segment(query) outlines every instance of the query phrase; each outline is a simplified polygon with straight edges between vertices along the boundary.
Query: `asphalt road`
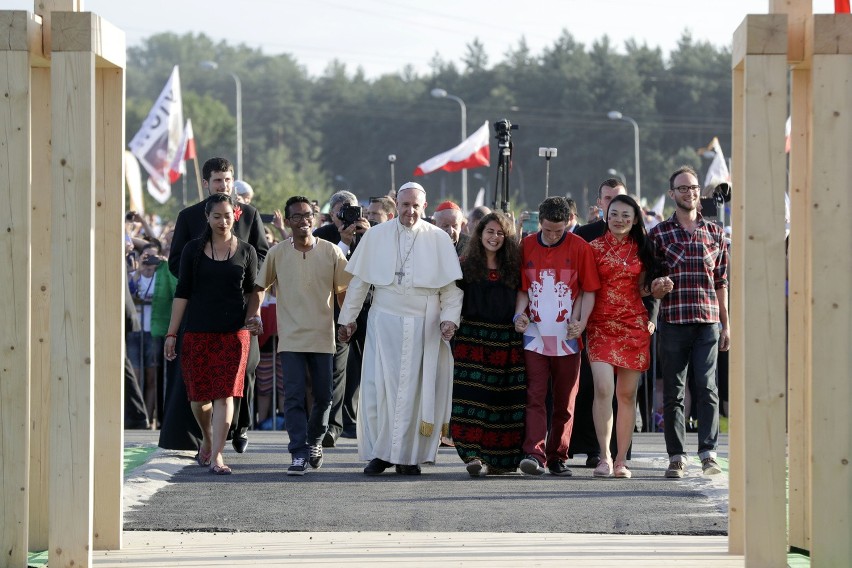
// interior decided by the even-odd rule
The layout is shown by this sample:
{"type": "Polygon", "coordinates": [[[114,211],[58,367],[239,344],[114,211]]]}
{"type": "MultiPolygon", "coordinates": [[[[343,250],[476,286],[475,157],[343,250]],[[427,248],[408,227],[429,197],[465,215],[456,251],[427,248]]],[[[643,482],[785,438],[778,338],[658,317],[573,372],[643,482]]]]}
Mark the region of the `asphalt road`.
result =
{"type": "MultiPolygon", "coordinates": [[[[636,434],[631,464],[633,479],[596,479],[584,465],[585,455],[569,461],[574,477],[508,475],[471,479],[453,448],[441,448],[436,465],[424,466],[422,477],[399,476],[391,470],[379,477],[366,477],[362,472],[365,463],[358,459],[356,441],[341,439],[336,448],[326,449],[324,466],[301,477],[284,475],[290,461],[285,432],[251,432],[249,451],[241,456],[228,449],[226,460],[235,472],[230,476],[213,476],[193,462],[189,452],[158,451],[149,462],[128,475],[126,484],[138,488],[154,477],[168,477],[168,482],[154,487],[152,496],[125,512],[125,530],[261,532],[378,531],[489,532],[722,535],[727,534],[727,472],[713,478],[702,477],[699,462],[694,457],[683,480],[663,478],[666,462],[662,434],[636,434]]],[[[127,431],[127,443],[156,443],[150,434],[127,431]]],[[[726,455],[727,436],[721,437],[720,457],[726,455]]]]}

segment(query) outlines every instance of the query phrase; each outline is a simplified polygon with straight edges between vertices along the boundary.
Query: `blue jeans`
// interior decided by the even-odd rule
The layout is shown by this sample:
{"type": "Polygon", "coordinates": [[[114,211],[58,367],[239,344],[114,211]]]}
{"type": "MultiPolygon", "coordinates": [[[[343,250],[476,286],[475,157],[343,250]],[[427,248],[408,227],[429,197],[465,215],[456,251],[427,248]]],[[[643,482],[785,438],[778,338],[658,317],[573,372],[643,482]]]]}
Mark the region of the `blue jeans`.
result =
{"type": "Polygon", "coordinates": [[[700,458],[715,457],[719,431],[719,407],[716,371],[719,334],[718,324],[713,323],[685,324],[671,324],[660,321],[659,334],[663,382],[664,416],[664,432],[667,450],[670,459],[685,458],[684,444],[685,434],[684,398],[688,367],[692,367],[695,381],[695,391],[691,394],[697,403],[698,423],[698,452],[700,458]]]}
{"type": "Polygon", "coordinates": [[[279,354],[281,358],[284,371],[284,407],[286,428],[289,436],[288,450],[293,458],[309,458],[309,446],[319,444],[328,429],[329,417],[332,399],[332,369],[333,354],[293,352],[284,351],[279,354]],[[312,386],[313,404],[309,417],[306,408],[306,382],[309,371],[312,386]]]}

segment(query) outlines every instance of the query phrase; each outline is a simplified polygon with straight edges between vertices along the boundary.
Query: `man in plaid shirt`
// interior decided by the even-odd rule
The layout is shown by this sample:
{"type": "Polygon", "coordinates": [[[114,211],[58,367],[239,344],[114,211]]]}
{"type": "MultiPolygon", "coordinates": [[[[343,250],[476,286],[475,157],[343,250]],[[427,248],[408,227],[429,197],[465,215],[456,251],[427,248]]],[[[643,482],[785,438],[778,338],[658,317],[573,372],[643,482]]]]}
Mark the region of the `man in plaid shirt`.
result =
{"type": "Polygon", "coordinates": [[[693,396],[697,401],[698,421],[698,451],[704,475],[714,475],[722,472],[715,459],[719,428],[719,411],[716,370],[718,352],[729,349],[727,286],[728,249],[721,227],[705,220],[698,212],[701,188],[695,171],[686,165],[672,173],[669,194],[676,204],[676,211],[670,218],[654,227],[650,233],[658,259],[667,275],[652,282],[652,295],[662,299],[659,326],[663,381],[665,439],[670,461],[665,476],[671,478],[683,478],[687,456],[684,450],[685,427],[684,394],[688,368],[692,368],[695,380],[693,396]]]}

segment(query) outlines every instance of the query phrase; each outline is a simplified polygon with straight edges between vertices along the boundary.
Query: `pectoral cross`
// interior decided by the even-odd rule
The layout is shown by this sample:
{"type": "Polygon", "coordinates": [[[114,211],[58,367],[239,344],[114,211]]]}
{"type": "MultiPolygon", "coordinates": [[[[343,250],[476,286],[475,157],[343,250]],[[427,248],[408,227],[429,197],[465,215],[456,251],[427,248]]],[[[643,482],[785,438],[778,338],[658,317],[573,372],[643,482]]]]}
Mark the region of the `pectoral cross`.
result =
{"type": "Polygon", "coordinates": [[[397,282],[400,286],[402,284],[402,280],[405,273],[401,268],[400,271],[394,273],[397,277],[397,282]]]}

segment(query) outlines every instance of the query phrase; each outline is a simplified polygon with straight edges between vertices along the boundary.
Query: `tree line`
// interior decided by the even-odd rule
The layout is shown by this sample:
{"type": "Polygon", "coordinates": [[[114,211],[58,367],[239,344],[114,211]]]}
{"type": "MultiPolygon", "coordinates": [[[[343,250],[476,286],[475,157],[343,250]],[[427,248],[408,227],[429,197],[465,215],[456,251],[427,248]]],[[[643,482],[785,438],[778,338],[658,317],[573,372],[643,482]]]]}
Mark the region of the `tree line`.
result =
{"type": "MultiPolygon", "coordinates": [[[[620,49],[605,36],[586,47],[565,30],[555,43],[533,54],[522,37],[496,64],[489,64],[484,44],[474,38],[459,65],[434,56],[429,73],[420,76],[410,67],[368,81],[361,69],[350,70],[339,61],[331,61],[322,75],[314,78],[290,54],[268,55],[255,48],[218,42],[203,34],[158,34],[127,50],[127,139],[137,131],[176,63],[180,68],[185,118],[192,119],[200,161],[217,154],[236,161],[235,84],[228,71],[238,75],[242,84],[244,178],[255,188],[255,201],[263,213],[282,206],[288,196],[298,194],[325,201],[334,190],[350,189],[362,199],[385,194],[392,187],[388,156],[394,153],[396,185],[408,180],[419,163],[458,144],[460,137],[460,110],[456,102],[429,96],[438,87],[465,100],[469,135],[485,121],[492,123],[505,117],[520,128],[512,132],[513,160],[509,181],[514,208],[534,208],[545,196],[545,160],[538,155],[538,147],[557,147],[559,155],[551,160],[549,193],[573,196],[581,208],[594,201],[598,185],[614,169],[634,188],[634,137],[631,123],[608,119],[607,112],[616,110],[638,121],[640,135],[642,196],[651,202],[667,190],[669,173],[683,163],[703,171],[709,163],[694,151],[717,136],[726,152],[731,147],[731,49],[693,40],[686,31],[667,58],[660,50],[628,39],[620,49]],[[217,61],[218,71],[204,68],[201,62],[217,61]]],[[[459,173],[434,172],[421,179],[434,205],[444,199],[461,200],[461,178],[459,173]]],[[[468,170],[470,205],[479,187],[486,187],[486,204],[493,202],[496,179],[496,139],[491,141],[492,167],[468,170]]],[[[162,207],[146,199],[149,209],[173,217],[182,205],[177,197],[162,207]]],[[[188,196],[197,195],[194,175],[190,174],[188,196]]],[[[180,181],[172,190],[180,195],[180,181]]]]}

